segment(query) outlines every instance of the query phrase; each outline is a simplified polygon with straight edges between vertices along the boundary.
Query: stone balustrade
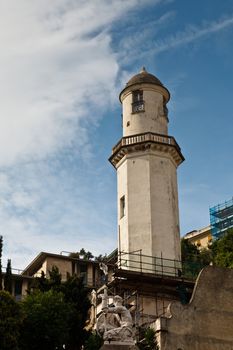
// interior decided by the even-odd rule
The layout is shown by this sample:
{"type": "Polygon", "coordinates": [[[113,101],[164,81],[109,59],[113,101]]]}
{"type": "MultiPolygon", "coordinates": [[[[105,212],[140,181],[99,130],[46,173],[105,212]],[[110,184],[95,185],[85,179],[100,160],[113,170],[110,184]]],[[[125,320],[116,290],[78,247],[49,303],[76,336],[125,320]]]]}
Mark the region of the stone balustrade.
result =
{"type": "Polygon", "coordinates": [[[113,154],[118,151],[121,147],[136,144],[138,144],[150,141],[153,142],[157,142],[163,144],[171,145],[175,146],[179,151],[181,149],[180,148],[173,137],[160,134],[158,134],[149,132],[147,133],[137,134],[135,135],[124,137],[114,146],[112,150],[112,154],[113,154]]]}

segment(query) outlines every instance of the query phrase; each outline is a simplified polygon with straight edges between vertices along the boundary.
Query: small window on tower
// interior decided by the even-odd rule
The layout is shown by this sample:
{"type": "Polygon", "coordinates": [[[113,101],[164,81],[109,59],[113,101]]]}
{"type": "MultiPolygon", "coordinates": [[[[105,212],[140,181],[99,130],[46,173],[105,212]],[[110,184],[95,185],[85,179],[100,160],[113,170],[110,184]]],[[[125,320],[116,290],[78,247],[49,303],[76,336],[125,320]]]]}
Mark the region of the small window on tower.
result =
{"type": "Polygon", "coordinates": [[[122,196],[120,199],[120,217],[121,219],[124,215],[125,217],[125,196],[122,196]]]}
{"type": "Polygon", "coordinates": [[[133,96],[132,109],[132,113],[136,113],[144,111],[144,107],[143,94],[143,90],[135,90],[137,91],[133,91],[133,96]]]}
{"type": "Polygon", "coordinates": [[[133,102],[136,102],[143,101],[143,91],[141,90],[135,90],[137,91],[133,91],[133,102]]]}

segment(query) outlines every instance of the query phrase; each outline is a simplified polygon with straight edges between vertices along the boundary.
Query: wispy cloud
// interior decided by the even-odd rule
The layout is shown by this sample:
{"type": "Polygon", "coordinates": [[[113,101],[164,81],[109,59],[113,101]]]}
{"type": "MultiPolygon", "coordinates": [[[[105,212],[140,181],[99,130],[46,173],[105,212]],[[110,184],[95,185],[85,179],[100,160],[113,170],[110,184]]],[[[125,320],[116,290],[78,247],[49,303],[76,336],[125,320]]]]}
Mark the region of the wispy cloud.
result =
{"type": "Polygon", "coordinates": [[[229,27],[233,26],[233,16],[219,20],[203,24],[201,27],[193,26],[189,25],[186,30],[177,33],[163,40],[158,40],[151,43],[151,47],[150,54],[157,54],[177,47],[183,45],[190,43],[199,39],[204,38],[213,33],[215,33],[229,27]]]}
{"type": "Polygon", "coordinates": [[[1,98],[0,111],[0,165],[9,165],[33,157],[42,158],[63,148],[71,145],[73,141],[83,144],[87,143],[88,128],[87,121],[95,126],[102,114],[96,113],[96,107],[104,110],[111,102],[115,87],[115,81],[119,67],[116,57],[111,47],[111,37],[108,29],[113,22],[123,18],[130,9],[139,7],[143,2],[139,0],[113,1],[102,0],[90,1],[82,1],[61,0],[51,3],[44,0],[39,2],[35,0],[29,1],[21,0],[20,5],[13,1],[1,6],[1,21],[0,42],[1,46],[0,69],[1,82],[0,89],[1,98]]]}
{"type": "Polygon", "coordinates": [[[213,34],[233,26],[233,16],[223,17],[219,20],[208,22],[204,20],[202,21],[202,25],[199,26],[188,24],[185,29],[169,36],[169,27],[172,21],[176,19],[176,13],[173,9],[166,12],[157,18],[153,18],[145,22],[142,19],[138,29],[133,25],[129,25],[126,29],[126,34],[118,43],[119,46],[118,53],[120,61],[127,65],[129,62],[136,61],[143,61],[148,60],[149,57],[153,57],[154,60],[155,55],[198,40],[204,39],[213,34]]]}
{"type": "Polygon", "coordinates": [[[1,171],[0,176],[0,231],[4,238],[4,254],[3,265],[6,264],[6,259],[11,257],[14,267],[24,267],[39,251],[47,251],[58,253],[62,250],[71,251],[84,247],[91,251],[96,255],[104,252],[108,252],[116,247],[116,233],[112,228],[115,224],[115,203],[114,188],[109,188],[107,176],[97,170],[92,178],[93,170],[91,166],[80,169],[80,164],[77,160],[73,165],[69,165],[69,160],[54,160],[16,165],[14,169],[1,171]],[[102,200],[102,198],[109,198],[111,203],[102,200]],[[105,246],[100,238],[105,236],[105,246]],[[100,186],[103,181],[105,186],[100,186]]]}
{"type": "Polygon", "coordinates": [[[86,166],[84,175],[79,161],[90,153],[89,136],[97,126],[105,111],[116,97],[115,83],[119,68],[117,58],[111,46],[110,26],[116,21],[124,19],[130,9],[139,8],[150,1],[134,0],[88,0],[59,0],[54,3],[46,0],[21,0],[20,3],[10,0],[1,4],[0,20],[1,24],[0,39],[1,48],[0,67],[1,82],[0,87],[1,102],[0,109],[0,232],[4,237],[4,258],[12,258],[14,266],[23,267],[26,261],[41,250],[48,250],[58,252],[63,249],[68,250],[78,249],[81,245],[97,253],[102,253],[97,235],[109,233],[105,247],[115,247],[114,239],[110,232],[111,206],[99,203],[97,197],[107,196],[105,187],[98,191],[99,183],[105,178],[96,171],[91,185],[85,180],[91,177],[86,166]]]}
{"type": "Polygon", "coordinates": [[[129,19],[128,23],[124,30],[125,35],[120,37],[117,43],[117,54],[119,58],[119,62],[124,65],[129,63],[138,58],[142,57],[144,51],[148,52],[151,48],[151,39],[155,37],[159,33],[176,17],[175,11],[168,11],[160,15],[153,15],[151,19],[143,18],[139,15],[134,18],[129,19]]]}

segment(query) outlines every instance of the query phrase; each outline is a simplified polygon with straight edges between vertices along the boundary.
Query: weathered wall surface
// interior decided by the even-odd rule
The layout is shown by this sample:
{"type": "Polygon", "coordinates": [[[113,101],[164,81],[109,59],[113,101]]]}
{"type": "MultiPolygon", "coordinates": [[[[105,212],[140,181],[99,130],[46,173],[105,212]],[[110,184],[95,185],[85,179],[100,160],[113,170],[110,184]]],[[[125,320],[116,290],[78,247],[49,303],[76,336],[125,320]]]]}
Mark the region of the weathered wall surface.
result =
{"type": "Polygon", "coordinates": [[[192,298],[188,305],[182,305],[178,303],[172,303],[170,307],[170,312],[171,316],[168,318],[158,319],[156,326],[161,350],[233,350],[233,270],[214,267],[206,267],[200,274],[195,287],[192,298]]]}
{"type": "Polygon", "coordinates": [[[163,109],[164,99],[159,87],[151,85],[145,84],[144,83],[143,88],[140,84],[134,87],[134,91],[138,88],[143,90],[143,99],[145,103],[145,110],[141,112],[136,113],[132,113],[132,91],[129,91],[125,96],[122,104],[123,110],[123,136],[127,136],[134,135],[139,133],[148,132],[153,132],[166,135],[168,134],[168,128],[167,126],[168,122],[167,118],[163,114],[163,109]]]}
{"type": "MultiPolygon", "coordinates": [[[[117,169],[118,179],[118,215],[119,237],[119,251],[132,252],[142,250],[142,254],[155,257],[160,257],[162,251],[164,259],[180,260],[180,239],[179,230],[178,195],[177,184],[176,165],[171,156],[167,152],[152,150],[150,149],[144,152],[136,151],[126,156],[117,169]],[[125,195],[125,215],[121,218],[120,211],[120,200],[125,195]]],[[[146,263],[149,264],[155,263],[149,259],[146,263]]],[[[146,265],[147,269],[152,269],[152,265],[146,265]]],[[[175,273],[175,271],[170,269],[170,273],[175,273]]]]}

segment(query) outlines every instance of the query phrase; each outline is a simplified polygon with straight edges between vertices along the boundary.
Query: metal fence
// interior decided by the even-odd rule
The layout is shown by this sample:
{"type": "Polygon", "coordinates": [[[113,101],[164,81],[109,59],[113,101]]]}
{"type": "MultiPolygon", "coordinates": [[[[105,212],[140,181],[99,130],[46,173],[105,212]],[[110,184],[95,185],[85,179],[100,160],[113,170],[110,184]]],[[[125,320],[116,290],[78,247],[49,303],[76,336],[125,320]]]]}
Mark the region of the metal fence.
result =
{"type": "Polygon", "coordinates": [[[191,278],[195,278],[204,266],[201,262],[190,257],[190,261],[183,261],[170,259],[159,257],[145,255],[140,251],[135,252],[118,252],[118,260],[116,264],[117,269],[137,272],[157,275],[164,276],[182,277],[191,278]]]}
{"type": "MultiPolygon", "coordinates": [[[[11,268],[11,273],[15,275],[21,275],[23,271],[24,270],[13,268],[11,268]]],[[[2,267],[2,272],[5,273],[6,273],[6,269],[8,269],[6,267],[2,267]]]]}

